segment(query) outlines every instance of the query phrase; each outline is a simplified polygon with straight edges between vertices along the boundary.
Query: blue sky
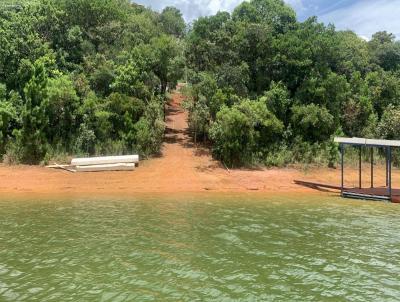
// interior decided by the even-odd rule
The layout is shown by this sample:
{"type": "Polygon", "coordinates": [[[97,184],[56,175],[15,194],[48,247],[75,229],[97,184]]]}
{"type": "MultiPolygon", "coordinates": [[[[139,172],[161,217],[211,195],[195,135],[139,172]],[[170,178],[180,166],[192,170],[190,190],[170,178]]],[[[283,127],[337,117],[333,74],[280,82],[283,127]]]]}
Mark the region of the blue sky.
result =
{"type": "MultiPolygon", "coordinates": [[[[318,16],[319,20],[325,23],[334,23],[338,29],[351,29],[361,36],[366,38],[370,38],[372,34],[378,31],[385,30],[394,33],[400,40],[400,0],[339,0],[335,1],[329,0],[284,0],[296,10],[299,19],[302,20],[314,15],[318,16]]],[[[156,10],[161,10],[166,6],[176,6],[181,10],[186,20],[190,21],[198,17],[213,14],[220,10],[227,11],[231,11],[243,0],[133,0],[136,2],[151,7],[156,10]]]]}

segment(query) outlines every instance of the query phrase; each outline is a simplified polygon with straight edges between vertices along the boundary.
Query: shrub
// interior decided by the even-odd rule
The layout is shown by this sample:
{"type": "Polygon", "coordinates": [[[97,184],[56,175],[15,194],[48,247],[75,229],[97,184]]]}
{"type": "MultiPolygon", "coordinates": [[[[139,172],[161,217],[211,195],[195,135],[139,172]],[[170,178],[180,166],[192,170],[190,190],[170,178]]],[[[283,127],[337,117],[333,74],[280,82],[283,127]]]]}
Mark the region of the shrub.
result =
{"type": "Polygon", "coordinates": [[[4,154],[7,141],[8,141],[8,136],[10,135],[11,129],[10,125],[16,118],[16,111],[15,109],[10,102],[3,100],[0,97],[0,155],[4,154]]]}
{"type": "Polygon", "coordinates": [[[270,90],[265,93],[264,97],[261,98],[266,104],[269,110],[273,113],[282,121],[286,124],[287,123],[288,111],[291,106],[292,101],[290,98],[289,92],[283,83],[279,82],[279,83],[272,82],[271,85],[270,90]]]}
{"type": "Polygon", "coordinates": [[[46,111],[49,118],[49,122],[51,126],[47,130],[48,134],[47,135],[49,142],[54,145],[59,144],[63,144],[65,150],[68,150],[72,139],[76,132],[76,119],[77,111],[80,105],[80,101],[78,97],[72,82],[68,76],[62,76],[53,79],[49,79],[47,88],[48,92],[48,105],[46,111]]]}
{"type": "Polygon", "coordinates": [[[163,110],[160,102],[156,100],[152,100],[147,106],[144,116],[137,122],[135,126],[136,134],[136,142],[137,148],[142,156],[147,157],[153,154],[159,153],[161,149],[162,142],[165,129],[165,124],[163,118],[163,110]]]}
{"type": "Polygon", "coordinates": [[[381,120],[378,126],[377,130],[379,137],[383,138],[384,139],[393,139],[395,140],[400,139],[400,109],[396,108],[392,105],[390,105],[384,112],[381,120]]]}
{"type": "Polygon", "coordinates": [[[83,153],[84,155],[88,155],[96,153],[95,152],[95,148],[96,136],[93,130],[88,128],[88,127],[86,123],[82,123],[79,129],[77,138],[76,138],[74,151],[77,155],[83,153]]]}
{"type": "Polygon", "coordinates": [[[210,130],[210,137],[214,143],[213,150],[214,155],[225,163],[231,166],[254,163],[259,154],[256,152],[269,148],[269,144],[272,144],[275,140],[281,136],[283,129],[282,123],[268,110],[263,102],[258,102],[246,100],[230,108],[225,107],[217,114],[217,118],[210,130]]]}
{"type": "Polygon", "coordinates": [[[295,125],[294,129],[294,133],[301,137],[306,141],[313,142],[324,141],[330,138],[335,131],[335,126],[333,117],[326,108],[315,104],[308,105],[301,105],[292,107],[292,113],[293,111],[291,122],[295,125]]]}
{"type": "Polygon", "coordinates": [[[24,98],[25,102],[22,108],[21,117],[21,129],[15,129],[13,134],[16,136],[16,143],[20,148],[20,157],[22,162],[34,164],[38,163],[42,160],[46,153],[48,145],[46,137],[46,131],[49,124],[48,117],[46,113],[48,100],[47,89],[47,76],[44,65],[39,59],[34,64],[31,77],[24,89],[24,98]]]}

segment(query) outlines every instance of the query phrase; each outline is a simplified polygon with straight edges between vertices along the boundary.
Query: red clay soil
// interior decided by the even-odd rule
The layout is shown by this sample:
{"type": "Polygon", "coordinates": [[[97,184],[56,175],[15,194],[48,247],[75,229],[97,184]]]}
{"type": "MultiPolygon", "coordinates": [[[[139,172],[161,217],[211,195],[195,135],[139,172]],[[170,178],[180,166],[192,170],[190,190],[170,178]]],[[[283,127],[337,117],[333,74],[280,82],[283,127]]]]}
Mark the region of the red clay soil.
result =
{"type": "MultiPolygon", "coordinates": [[[[10,166],[0,165],[0,197],[44,195],[79,195],[100,196],[105,195],[134,196],[139,193],[183,193],[214,192],[225,193],[258,192],[267,194],[282,193],[292,193],[339,192],[334,188],[340,184],[340,169],[312,168],[306,171],[292,168],[247,170],[248,169],[228,170],[217,161],[213,160],[208,149],[204,147],[195,147],[188,133],[187,114],[182,108],[181,104],[183,97],[179,92],[175,92],[167,110],[167,128],[161,156],[147,160],[142,161],[139,167],[133,172],[72,173],[61,170],[54,170],[36,166],[10,166]],[[325,183],[328,187],[316,185],[325,183]]],[[[357,170],[353,169],[350,173],[348,185],[356,185],[358,179],[356,175],[357,170]]],[[[376,184],[383,184],[384,170],[375,172],[376,184]]],[[[393,183],[400,183],[400,174],[395,172],[393,183]]],[[[369,184],[365,178],[365,185],[369,184]]]]}

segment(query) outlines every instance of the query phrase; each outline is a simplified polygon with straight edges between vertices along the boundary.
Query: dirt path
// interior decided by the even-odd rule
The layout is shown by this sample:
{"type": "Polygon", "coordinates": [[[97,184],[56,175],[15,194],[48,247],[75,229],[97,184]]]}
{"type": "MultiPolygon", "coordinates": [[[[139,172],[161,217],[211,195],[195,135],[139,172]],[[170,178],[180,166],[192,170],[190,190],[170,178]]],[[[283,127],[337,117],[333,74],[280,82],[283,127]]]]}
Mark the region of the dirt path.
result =
{"type": "MultiPolygon", "coordinates": [[[[133,172],[71,173],[34,166],[0,166],[0,197],[19,195],[75,195],[82,196],[86,194],[92,196],[114,195],[127,196],[134,196],[139,193],[165,193],[230,192],[258,192],[267,194],[280,193],[294,193],[337,192],[337,190],[318,187],[315,183],[329,184],[334,186],[339,184],[339,171],[325,168],[313,169],[307,172],[293,169],[234,170],[229,172],[217,161],[213,160],[208,149],[195,147],[188,134],[187,114],[181,107],[182,95],[175,91],[172,101],[167,110],[167,130],[161,156],[153,159],[142,161],[139,168],[133,172]]],[[[376,171],[377,183],[383,182],[384,171],[381,175],[376,171]]],[[[394,182],[400,183],[400,173],[395,173],[394,182]]],[[[349,177],[356,182],[356,168],[349,177]]]]}

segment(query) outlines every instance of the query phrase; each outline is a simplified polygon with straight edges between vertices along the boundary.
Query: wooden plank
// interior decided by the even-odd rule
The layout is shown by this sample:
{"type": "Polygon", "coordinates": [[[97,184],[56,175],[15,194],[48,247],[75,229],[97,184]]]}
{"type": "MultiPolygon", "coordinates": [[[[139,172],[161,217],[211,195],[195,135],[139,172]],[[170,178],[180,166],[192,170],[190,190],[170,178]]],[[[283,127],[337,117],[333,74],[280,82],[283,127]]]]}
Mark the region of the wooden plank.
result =
{"type": "Polygon", "coordinates": [[[52,165],[49,165],[45,167],[47,168],[54,169],[58,169],[62,168],[71,167],[71,165],[63,165],[56,164],[52,165]]]}
{"type": "Polygon", "coordinates": [[[70,165],[63,165],[55,164],[53,165],[46,166],[46,168],[56,169],[60,169],[65,170],[69,172],[75,173],[77,171],[71,168],[73,167],[70,165]]]}
{"type": "Polygon", "coordinates": [[[116,156],[104,157],[82,158],[78,158],[74,159],[71,161],[71,165],[77,166],[96,165],[111,164],[126,163],[138,163],[139,161],[139,156],[137,155],[130,155],[126,156],[116,156]]]}
{"type": "Polygon", "coordinates": [[[114,171],[132,171],[136,168],[134,163],[119,163],[117,164],[107,164],[101,165],[81,166],[76,166],[76,171],[79,172],[93,172],[114,171]]]}

